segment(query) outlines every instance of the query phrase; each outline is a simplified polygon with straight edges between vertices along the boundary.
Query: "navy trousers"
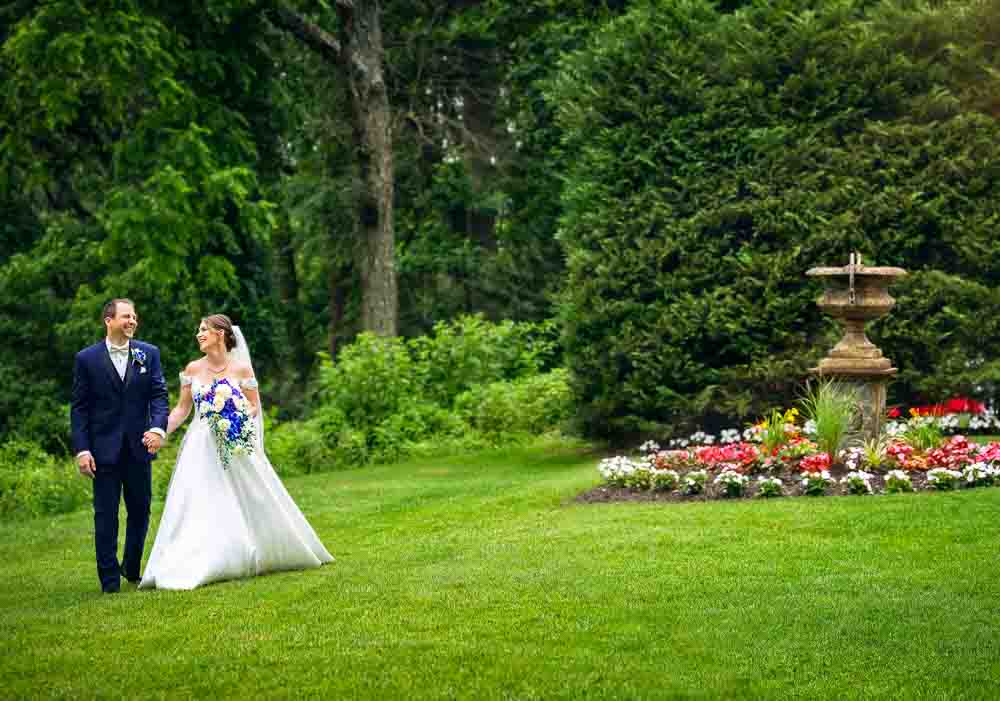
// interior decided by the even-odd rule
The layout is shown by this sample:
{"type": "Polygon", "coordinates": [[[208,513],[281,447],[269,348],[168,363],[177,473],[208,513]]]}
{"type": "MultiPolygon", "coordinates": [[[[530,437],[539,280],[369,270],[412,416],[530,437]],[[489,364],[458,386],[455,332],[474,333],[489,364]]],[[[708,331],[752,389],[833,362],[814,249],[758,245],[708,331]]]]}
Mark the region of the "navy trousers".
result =
{"type": "Polygon", "coordinates": [[[97,570],[103,591],[115,591],[119,589],[121,573],[129,580],[138,580],[145,541],[149,524],[151,497],[151,466],[149,460],[137,460],[131,453],[127,446],[123,446],[118,463],[114,465],[98,465],[93,483],[93,495],[97,570]],[[119,507],[123,493],[127,512],[125,541],[122,562],[118,560],[119,507]]]}

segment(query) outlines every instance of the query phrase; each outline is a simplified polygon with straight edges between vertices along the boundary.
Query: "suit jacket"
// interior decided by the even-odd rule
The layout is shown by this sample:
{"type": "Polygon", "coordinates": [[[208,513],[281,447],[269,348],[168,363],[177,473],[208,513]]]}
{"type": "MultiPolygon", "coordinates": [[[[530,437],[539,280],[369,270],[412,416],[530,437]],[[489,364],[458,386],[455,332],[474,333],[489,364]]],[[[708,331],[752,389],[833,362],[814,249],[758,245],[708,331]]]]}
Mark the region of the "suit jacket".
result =
{"type": "Polygon", "coordinates": [[[79,352],[75,359],[71,411],[72,444],[74,453],[90,451],[98,465],[112,465],[118,462],[125,448],[137,462],[148,462],[153,458],[142,444],[143,433],[156,426],[166,431],[169,408],[168,392],[161,368],[159,350],[155,346],[134,340],[130,341],[129,360],[124,381],[119,376],[103,339],[102,341],[79,352]],[[135,354],[136,348],[146,355],[141,364],[135,354]]]}

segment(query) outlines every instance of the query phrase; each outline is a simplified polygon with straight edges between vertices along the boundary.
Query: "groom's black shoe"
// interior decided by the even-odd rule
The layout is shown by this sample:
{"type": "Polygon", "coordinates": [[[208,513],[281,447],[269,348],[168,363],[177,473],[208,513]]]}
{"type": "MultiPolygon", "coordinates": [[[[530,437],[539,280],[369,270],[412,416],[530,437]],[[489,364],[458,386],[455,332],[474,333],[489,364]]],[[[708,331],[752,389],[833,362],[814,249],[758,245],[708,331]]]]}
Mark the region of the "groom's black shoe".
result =
{"type": "Polygon", "coordinates": [[[141,577],[132,578],[128,576],[126,572],[124,567],[121,567],[121,573],[122,577],[126,579],[130,584],[137,586],[141,582],[141,577]]]}
{"type": "Polygon", "coordinates": [[[110,585],[102,588],[102,592],[105,594],[116,594],[120,592],[120,586],[116,585],[110,585]]]}

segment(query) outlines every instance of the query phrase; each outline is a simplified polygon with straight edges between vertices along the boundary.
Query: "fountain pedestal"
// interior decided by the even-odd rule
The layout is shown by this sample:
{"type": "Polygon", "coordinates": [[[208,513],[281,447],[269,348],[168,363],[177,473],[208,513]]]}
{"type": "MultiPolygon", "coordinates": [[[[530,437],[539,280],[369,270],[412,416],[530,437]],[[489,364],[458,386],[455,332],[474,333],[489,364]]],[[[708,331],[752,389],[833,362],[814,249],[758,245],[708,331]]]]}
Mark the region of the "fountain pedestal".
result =
{"type": "Polygon", "coordinates": [[[816,303],[821,310],[839,320],[844,325],[844,336],[812,372],[822,377],[835,377],[841,382],[855,389],[859,398],[863,435],[867,439],[879,436],[884,419],[888,381],[898,370],[865,335],[865,323],[884,315],[893,308],[895,301],[888,293],[889,284],[907,274],[904,269],[892,267],[866,267],[861,264],[859,254],[852,254],[850,264],[842,267],[817,267],[807,271],[807,276],[821,278],[827,288],[816,303]]]}

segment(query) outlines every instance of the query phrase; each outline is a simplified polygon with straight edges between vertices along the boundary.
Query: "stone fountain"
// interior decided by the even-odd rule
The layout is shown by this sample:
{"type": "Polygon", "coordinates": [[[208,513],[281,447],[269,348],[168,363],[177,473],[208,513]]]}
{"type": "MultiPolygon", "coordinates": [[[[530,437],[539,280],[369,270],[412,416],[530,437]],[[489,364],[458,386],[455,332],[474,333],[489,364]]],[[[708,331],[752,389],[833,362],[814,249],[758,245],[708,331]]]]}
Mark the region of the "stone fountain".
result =
{"type": "Polygon", "coordinates": [[[896,301],[888,294],[888,287],[897,279],[907,274],[904,269],[893,267],[864,267],[859,253],[851,253],[849,265],[841,267],[818,267],[808,270],[805,275],[822,279],[827,289],[816,303],[821,310],[839,320],[844,327],[844,336],[812,372],[822,377],[833,377],[847,385],[855,388],[861,404],[862,432],[865,438],[877,437],[881,430],[885,410],[888,381],[897,371],[890,361],[865,335],[865,323],[889,313],[896,301]]]}

